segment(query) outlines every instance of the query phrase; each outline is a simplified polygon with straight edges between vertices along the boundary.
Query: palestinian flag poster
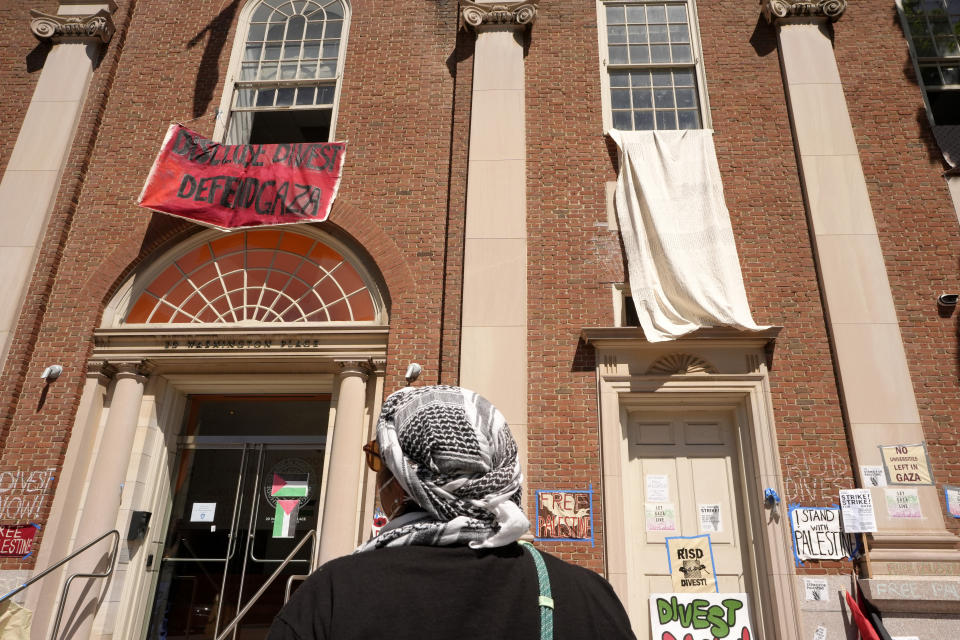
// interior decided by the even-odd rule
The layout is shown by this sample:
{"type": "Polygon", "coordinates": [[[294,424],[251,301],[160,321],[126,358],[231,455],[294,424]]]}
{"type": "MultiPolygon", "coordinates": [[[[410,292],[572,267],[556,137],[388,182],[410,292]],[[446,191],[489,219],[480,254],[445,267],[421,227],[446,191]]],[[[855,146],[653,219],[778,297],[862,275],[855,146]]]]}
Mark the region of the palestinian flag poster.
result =
{"type": "Polygon", "coordinates": [[[299,512],[300,501],[308,495],[308,486],[309,474],[287,473],[281,475],[274,472],[272,485],[271,496],[276,497],[276,506],[272,538],[294,538],[299,512]]]}

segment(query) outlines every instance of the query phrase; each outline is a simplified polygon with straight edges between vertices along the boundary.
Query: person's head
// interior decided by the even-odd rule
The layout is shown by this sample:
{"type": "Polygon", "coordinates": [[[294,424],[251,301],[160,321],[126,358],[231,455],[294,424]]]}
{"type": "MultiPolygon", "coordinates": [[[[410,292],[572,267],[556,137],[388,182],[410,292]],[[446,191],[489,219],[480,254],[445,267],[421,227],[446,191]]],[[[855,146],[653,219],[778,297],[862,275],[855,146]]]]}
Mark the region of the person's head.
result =
{"type": "Polygon", "coordinates": [[[395,517],[408,509],[407,503],[428,513],[437,521],[450,522],[463,518],[472,532],[470,540],[478,546],[499,546],[516,540],[530,525],[520,510],[522,477],[516,444],[501,413],[486,399],[471,391],[451,386],[429,386],[403,389],[389,396],[383,406],[377,428],[377,440],[364,447],[371,467],[378,471],[378,484],[382,508],[388,517],[395,517]]]}

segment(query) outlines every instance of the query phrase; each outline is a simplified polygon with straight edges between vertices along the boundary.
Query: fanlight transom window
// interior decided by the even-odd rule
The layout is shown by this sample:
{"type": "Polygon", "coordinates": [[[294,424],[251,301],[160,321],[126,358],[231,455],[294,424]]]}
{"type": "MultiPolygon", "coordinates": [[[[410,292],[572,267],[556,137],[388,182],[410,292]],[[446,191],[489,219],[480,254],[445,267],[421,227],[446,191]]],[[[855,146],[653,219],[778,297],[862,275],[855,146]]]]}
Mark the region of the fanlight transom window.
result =
{"type": "Polygon", "coordinates": [[[241,66],[234,110],[255,110],[285,108],[315,108],[332,106],[345,19],[347,12],[342,0],[262,0],[251,15],[241,66]]]}
{"type": "Polygon", "coordinates": [[[376,308],[370,290],[356,269],[336,250],[314,237],[288,230],[251,230],[219,237],[185,251],[155,277],[136,298],[125,320],[126,324],[145,323],[330,322],[371,321],[376,319],[376,308]]]}

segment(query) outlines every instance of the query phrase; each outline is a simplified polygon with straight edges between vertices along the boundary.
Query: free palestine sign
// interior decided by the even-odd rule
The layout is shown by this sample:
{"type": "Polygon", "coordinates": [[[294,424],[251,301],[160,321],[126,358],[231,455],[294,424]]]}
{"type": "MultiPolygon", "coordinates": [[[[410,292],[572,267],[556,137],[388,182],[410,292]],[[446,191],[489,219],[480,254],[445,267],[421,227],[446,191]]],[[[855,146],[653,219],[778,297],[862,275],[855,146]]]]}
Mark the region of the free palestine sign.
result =
{"type": "Polygon", "coordinates": [[[224,145],[211,141],[177,123],[169,128],[138,200],[140,206],[224,230],[262,226],[325,221],[328,217],[339,186],[347,143],[313,143],[224,145]]]}

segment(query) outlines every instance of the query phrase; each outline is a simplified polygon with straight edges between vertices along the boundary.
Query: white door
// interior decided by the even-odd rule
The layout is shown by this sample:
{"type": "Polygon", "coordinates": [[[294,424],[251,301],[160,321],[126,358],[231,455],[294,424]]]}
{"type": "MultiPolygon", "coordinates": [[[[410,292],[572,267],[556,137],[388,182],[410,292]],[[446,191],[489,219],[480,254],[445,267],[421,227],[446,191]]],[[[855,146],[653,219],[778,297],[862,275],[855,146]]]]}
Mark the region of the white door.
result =
{"type": "MultiPolygon", "coordinates": [[[[684,410],[673,412],[640,410],[629,413],[624,481],[624,500],[628,564],[629,610],[637,638],[649,638],[651,631],[648,613],[649,594],[674,592],[668,566],[666,537],[710,534],[719,592],[751,592],[753,583],[747,518],[743,506],[743,494],[736,432],[730,415],[718,412],[684,410]],[[714,516],[714,505],[719,505],[719,521],[714,516]],[[675,517],[663,517],[672,510],[675,517]],[[706,516],[701,519],[701,506],[706,516]]],[[[754,596],[751,605],[755,612],[758,604],[754,596]]]]}

